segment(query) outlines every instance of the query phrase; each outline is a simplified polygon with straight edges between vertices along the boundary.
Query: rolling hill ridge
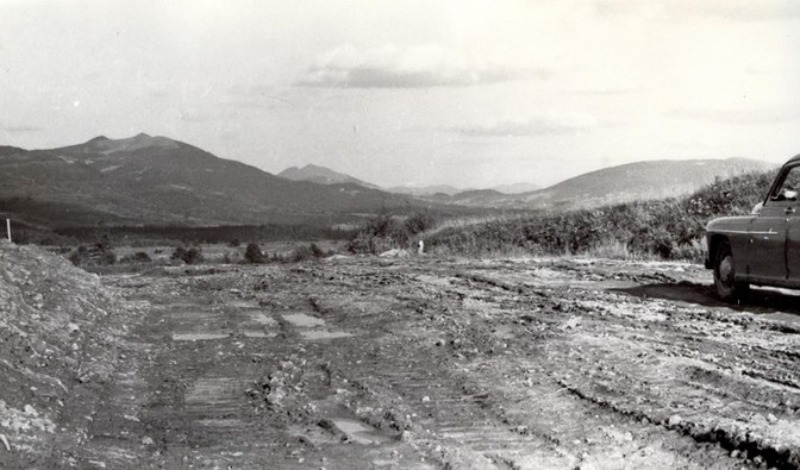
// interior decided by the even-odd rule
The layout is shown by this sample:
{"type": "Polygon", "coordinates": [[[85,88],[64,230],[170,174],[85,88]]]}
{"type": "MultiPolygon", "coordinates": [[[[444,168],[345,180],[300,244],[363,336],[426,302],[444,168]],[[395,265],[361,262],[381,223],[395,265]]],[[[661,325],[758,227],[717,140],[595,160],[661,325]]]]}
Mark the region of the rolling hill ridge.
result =
{"type": "Polygon", "coordinates": [[[113,224],[174,224],[195,225],[324,222],[337,223],[364,213],[373,213],[385,208],[407,209],[432,204],[350,183],[324,185],[305,181],[291,181],[239,162],[220,158],[195,146],[167,138],[140,134],[126,139],[95,138],[81,144],[46,150],[27,150],[11,147],[0,147],[0,198],[6,213],[27,222],[48,225],[82,225],[102,222],[113,224]]]}
{"type": "Polygon", "coordinates": [[[603,169],[583,174],[546,188],[519,194],[504,194],[493,190],[467,191],[451,195],[419,196],[425,199],[445,204],[500,208],[556,209],[565,210],[590,208],[611,204],[668,198],[686,195],[718,180],[758,171],[766,171],[777,167],[777,165],[762,161],[740,158],[729,159],[663,160],[637,162],[603,169]]]}

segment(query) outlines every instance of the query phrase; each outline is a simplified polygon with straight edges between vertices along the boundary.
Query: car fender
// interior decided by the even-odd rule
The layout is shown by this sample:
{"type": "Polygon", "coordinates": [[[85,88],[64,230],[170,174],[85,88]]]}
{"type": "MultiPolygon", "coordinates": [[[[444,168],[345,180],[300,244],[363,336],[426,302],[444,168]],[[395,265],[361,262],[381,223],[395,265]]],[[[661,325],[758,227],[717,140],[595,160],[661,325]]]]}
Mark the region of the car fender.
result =
{"type": "Polygon", "coordinates": [[[737,216],[718,218],[709,222],[706,227],[706,238],[708,250],[705,262],[706,268],[712,269],[714,265],[714,258],[717,248],[721,242],[726,241],[729,245],[734,258],[740,267],[736,272],[740,275],[744,275],[747,271],[747,266],[748,242],[749,238],[748,233],[750,225],[756,216],[748,215],[746,216],[737,216]]]}

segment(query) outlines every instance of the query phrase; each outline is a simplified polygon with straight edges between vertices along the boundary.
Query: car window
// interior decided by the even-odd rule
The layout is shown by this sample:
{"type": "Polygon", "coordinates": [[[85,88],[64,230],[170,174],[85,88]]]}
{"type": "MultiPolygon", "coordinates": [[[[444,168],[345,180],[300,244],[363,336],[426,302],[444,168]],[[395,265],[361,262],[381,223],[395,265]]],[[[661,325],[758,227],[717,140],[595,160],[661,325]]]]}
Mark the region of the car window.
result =
{"type": "Polygon", "coordinates": [[[770,199],[774,201],[797,201],[800,196],[800,166],[796,166],[789,169],[782,182],[774,191],[770,196],[770,199]]]}

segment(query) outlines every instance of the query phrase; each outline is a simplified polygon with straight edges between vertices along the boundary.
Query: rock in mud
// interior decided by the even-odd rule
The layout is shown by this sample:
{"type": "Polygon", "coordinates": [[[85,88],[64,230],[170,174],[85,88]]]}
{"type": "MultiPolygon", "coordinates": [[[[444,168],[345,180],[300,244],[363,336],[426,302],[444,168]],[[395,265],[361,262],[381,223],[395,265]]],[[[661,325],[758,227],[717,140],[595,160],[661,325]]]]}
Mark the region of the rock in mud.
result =
{"type": "Polygon", "coordinates": [[[669,418],[668,423],[667,423],[669,427],[675,427],[679,426],[682,422],[683,421],[681,417],[679,415],[675,414],[669,418]]]}

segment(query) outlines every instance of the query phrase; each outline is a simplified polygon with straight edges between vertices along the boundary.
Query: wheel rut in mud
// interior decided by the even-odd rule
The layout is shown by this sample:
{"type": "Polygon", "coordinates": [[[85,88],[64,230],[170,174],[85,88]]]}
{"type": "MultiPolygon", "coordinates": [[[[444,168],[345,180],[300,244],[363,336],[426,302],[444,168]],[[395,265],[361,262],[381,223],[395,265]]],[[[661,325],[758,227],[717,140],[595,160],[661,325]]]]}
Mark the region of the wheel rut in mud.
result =
{"type": "Polygon", "coordinates": [[[800,385],[797,350],[800,342],[790,313],[768,306],[724,306],[702,297],[706,273],[694,266],[671,263],[632,263],[580,259],[468,261],[424,259],[402,260],[341,259],[331,263],[230,267],[192,276],[168,270],[139,278],[143,282],[125,284],[111,276],[104,281],[153,304],[147,319],[130,335],[125,352],[129,357],[104,390],[86,441],[73,457],[85,467],[352,468],[708,468],[755,467],[798,468],[800,385]],[[693,293],[678,299],[640,295],[652,284],[693,293]]]}

